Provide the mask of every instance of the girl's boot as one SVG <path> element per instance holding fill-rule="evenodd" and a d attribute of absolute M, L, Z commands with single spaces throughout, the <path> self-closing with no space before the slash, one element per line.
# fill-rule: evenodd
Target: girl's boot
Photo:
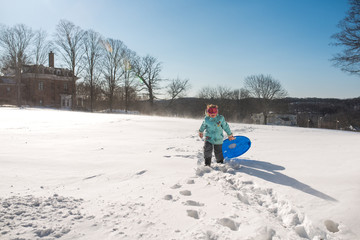
<path fill-rule="evenodd" d="M 205 166 L 210 166 L 211 164 L 211 158 L 205 158 Z"/>

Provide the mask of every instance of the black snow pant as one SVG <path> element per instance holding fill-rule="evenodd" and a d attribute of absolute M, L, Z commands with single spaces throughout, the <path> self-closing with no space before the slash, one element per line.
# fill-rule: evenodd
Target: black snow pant
<path fill-rule="evenodd" d="M 215 156 L 217 163 L 223 163 L 224 157 L 223 158 L 222 148 L 222 144 L 218 145 L 213 144 L 207 141 L 205 141 L 204 148 L 204 152 L 205 164 L 206 166 L 210 166 L 211 164 L 212 153 L 214 149 Z"/>

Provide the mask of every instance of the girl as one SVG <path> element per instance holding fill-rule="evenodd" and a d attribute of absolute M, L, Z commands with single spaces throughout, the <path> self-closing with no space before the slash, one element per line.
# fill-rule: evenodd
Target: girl
<path fill-rule="evenodd" d="M 205 118 L 199 130 L 199 137 L 203 139 L 203 134 L 204 130 L 206 131 L 205 136 L 204 154 L 205 162 L 205 166 L 210 166 L 211 164 L 212 153 L 214 149 L 214 151 L 217 163 L 223 163 L 224 158 L 222 153 L 223 135 L 223 131 L 226 132 L 230 141 L 235 139 L 233 136 L 229 126 L 225 119 L 222 115 L 218 115 L 218 106 L 211 104 L 207 105 L 206 114 Z"/>

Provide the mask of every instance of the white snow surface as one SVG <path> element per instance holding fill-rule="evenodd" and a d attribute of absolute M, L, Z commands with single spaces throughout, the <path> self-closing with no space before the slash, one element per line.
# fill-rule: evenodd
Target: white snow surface
<path fill-rule="evenodd" d="M 229 123 L 234 135 L 243 135 L 251 139 L 253 145 L 247 153 L 222 165 L 213 162 L 211 168 L 203 166 L 203 142 L 197 135 L 202 120 L 119 114 L 89 113 L 43 109 L 1 107 L 0 112 L 0 239 L 170 239 L 243 239 L 247 240 L 288 239 L 360 239 L 360 134 L 355 132 Z"/>

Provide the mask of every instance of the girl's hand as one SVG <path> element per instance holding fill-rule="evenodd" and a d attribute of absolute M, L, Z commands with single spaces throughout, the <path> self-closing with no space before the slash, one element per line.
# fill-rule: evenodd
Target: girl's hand
<path fill-rule="evenodd" d="M 199 137 L 202 138 L 203 138 L 203 133 L 201 132 L 199 132 Z"/>
<path fill-rule="evenodd" d="M 234 138 L 233 135 L 229 135 L 231 136 L 228 136 L 228 138 L 230 141 L 235 140 L 235 136 Z"/>

